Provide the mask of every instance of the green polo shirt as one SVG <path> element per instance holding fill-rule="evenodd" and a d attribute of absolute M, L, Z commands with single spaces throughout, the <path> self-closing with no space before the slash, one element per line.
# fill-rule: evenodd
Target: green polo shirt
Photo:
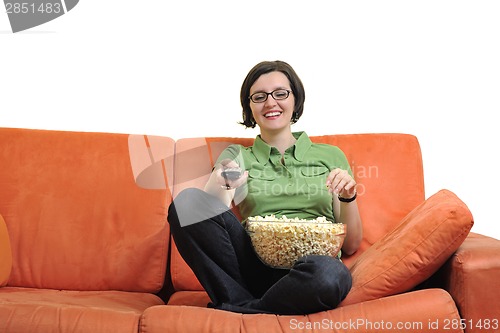
<path fill-rule="evenodd" d="M 249 176 L 246 184 L 237 189 L 235 195 L 235 202 L 238 206 L 243 219 L 251 216 L 275 214 L 278 218 L 282 216 L 312 219 L 323 215 L 329 220 L 334 221 L 332 202 L 332 196 L 326 186 L 326 180 L 330 171 L 336 168 L 347 170 L 353 175 L 344 153 L 338 147 L 326 144 L 313 143 L 305 132 L 295 132 L 294 136 L 297 140 L 295 144 L 286 150 L 283 156 L 276 148 L 269 145 L 261 139 L 260 135 L 256 137 L 253 146 L 231 145 L 223 151 L 219 157 L 218 162 L 227 159 L 235 160 L 243 170 L 249 170 Z"/>

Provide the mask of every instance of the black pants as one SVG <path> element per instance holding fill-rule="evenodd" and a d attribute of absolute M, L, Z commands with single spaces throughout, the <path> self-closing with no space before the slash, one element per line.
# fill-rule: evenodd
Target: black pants
<path fill-rule="evenodd" d="M 181 192 L 170 206 L 168 217 L 172 234 L 181 256 L 191 268 L 213 302 L 209 306 L 219 309 L 243 313 L 307 314 L 327 310 L 334 308 L 345 298 L 351 287 L 352 281 L 349 270 L 340 260 L 327 256 L 310 255 L 300 258 L 291 270 L 272 268 L 262 263 L 253 250 L 250 238 L 241 224 L 231 210 L 216 198 L 198 189 L 190 188 Z"/>

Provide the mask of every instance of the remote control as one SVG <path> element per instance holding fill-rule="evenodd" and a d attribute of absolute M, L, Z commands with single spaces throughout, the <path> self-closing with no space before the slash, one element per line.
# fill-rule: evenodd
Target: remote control
<path fill-rule="evenodd" d="M 221 174 L 225 179 L 230 180 L 235 180 L 241 177 L 241 169 L 237 168 L 226 168 L 228 169 L 224 169 Z"/>

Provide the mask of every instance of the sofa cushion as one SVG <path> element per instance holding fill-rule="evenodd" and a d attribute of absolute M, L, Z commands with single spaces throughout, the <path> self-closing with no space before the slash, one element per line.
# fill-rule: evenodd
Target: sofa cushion
<path fill-rule="evenodd" d="M 168 300 L 168 305 L 182 305 L 191 306 L 206 307 L 211 301 L 208 295 L 205 291 L 178 291 L 174 292 Z"/>
<path fill-rule="evenodd" d="M 146 309 L 141 319 L 139 333 L 214 332 L 278 333 L 289 332 L 344 332 L 349 333 L 372 332 L 430 332 L 429 323 L 440 323 L 440 326 L 435 328 L 436 333 L 443 327 L 442 323 L 446 321 L 459 321 L 460 317 L 453 300 L 447 292 L 441 289 L 429 289 L 402 294 L 326 311 L 305 315 L 243 314 L 202 307 L 176 305 L 160 306 L 154 306 Z M 447 333 L 463 333 L 462 329 L 458 327 L 450 327 Z"/>
<path fill-rule="evenodd" d="M 166 272 L 169 243 L 169 231 L 166 216 L 171 197 L 167 184 L 168 172 L 161 169 L 156 173 L 163 182 L 163 189 L 145 189 L 143 183 L 139 184 L 132 166 L 144 159 L 144 165 L 154 164 L 164 158 L 165 170 L 171 170 L 173 162 L 174 140 L 164 137 L 161 144 L 150 138 L 143 148 L 150 152 L 137 156 L 137 150 L 129 145 L 135 142 L 126 134 L 35 130 L 0 128 L 0 211 L 8 227 L 12 248 L 13 263 L 8 285 L 22 287 L 77 290 L 121 290 L 143 292 L 157 292 L 162 288 Z"/>
<path fill-rule="evenodd" d="M 473 219 L 471 213 L 465 204 L 453 193 L 447 190 L 441 190 L 429 198 L 408 214 L 396 228 L 381 239 L 361 255 L 357 259 L 350 268 L 353 278 L 353 287 L 341 306 L 379 298 L 407 291 L 430 277 L 458 248 L 468 234 L 473 224 Z"/>
<path fill-rule="evenodd" d="M 466 239 L 439 272 L 436 276 L 440 284 L 448 291 L 455 301 L 460 312 L 463 318 L 467 318 L 469 322 L 480 323 L 485 323 L 486 328 L 488 324 L 493 323 L 498 328 L 498 323 L 500 311 L 500 283 L 500 241 L 491 237 L 470 232 Z M 494 330 L 498 333 L 500 330 Z"/>
<path fill-rule="evenodd" d="M 149 307 L 163 304 L 162 300 L 153 294 L 143 293 L 112 291 L 68 291 L 25 288 L 5 287 L 0 289 L 0 332 L 87 332 L 98 333 L 121 332 L 137 332 L 141 315 Z"/>

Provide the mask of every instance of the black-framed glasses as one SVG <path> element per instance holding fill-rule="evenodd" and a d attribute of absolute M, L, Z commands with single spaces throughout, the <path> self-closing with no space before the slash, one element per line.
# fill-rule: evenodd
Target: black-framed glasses
<path fill-rule="evenodd" d="M 261 103 L 265 102 L 268 98 L 269 94 L 270 95 L 276 100 L 283 100 L 288 98 L 290 93 L 292 92 L 291 90 L 283 89 L 278 89 L 269 93 L 265 92 L 257 92 L 249 96 L 249 98 L 252 102 L 257 103 Z"/>

